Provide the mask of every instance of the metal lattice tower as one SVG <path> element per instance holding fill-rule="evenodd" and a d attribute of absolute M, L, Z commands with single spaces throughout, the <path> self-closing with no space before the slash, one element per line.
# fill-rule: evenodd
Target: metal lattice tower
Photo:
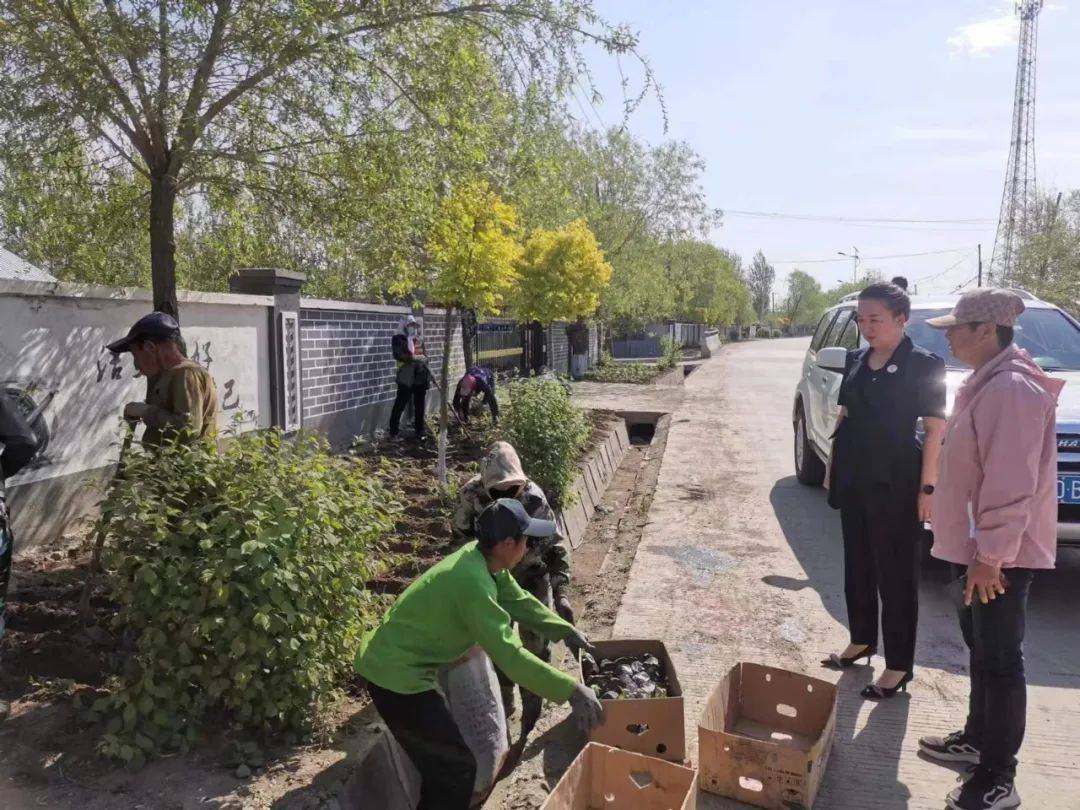
<path fill-rule="evenodd" d="M 1038 16 L 1043 6 L 1043 0 L 1017 0 L 1016 11 L 1020 21 L 1020 29 L 1010 153 L 990 271 L 991 282 L 1001 286 L 1007 286 L 1016 279 L 1023 240 L 1034 230 L 1036 210 L 1036 168 L 1034 128 L 1038 26 Z"/>

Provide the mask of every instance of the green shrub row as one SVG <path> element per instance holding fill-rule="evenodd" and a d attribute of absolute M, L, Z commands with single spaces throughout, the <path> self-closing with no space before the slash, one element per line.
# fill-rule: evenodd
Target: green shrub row
<path fill-rule="evenodd" d="M 91 709 L 105 723 L 100 752 L 135 765 L 160 752 L 189 748 L 206 718 L 218 715 L 245 729 L 306 731 L 330 701 L 348 670 L 360 636 L 382 610 L 381 599 L 364 589 L 364 583 L 378 574 L 399 505 L 367 464 L 349 457 L 334 456 L 322 439 L 307 435 L 288 442 L 275 430 L 238 436 L 222 450 L 206 445 L 170 448 L 158 454 L 135 449 L 128 457 L 125 475 L 112 489 L 100 519 L 107 538 L 106 562 L 112 597 L 120 607 L 116 622 L 134 647 L 123 672 Z"/>
<path fill-rule="evenodd" d="M 590 425 L 583 411 L 572 403 L 567 387 L 557 379 L 539 378 L 522 378 L 509 383 L 503 417 L 500 424 L 502 435 L 517 451 L 527 474 L 535 481 L 558 503 L 566 503 L 581 455 L 590 435 Z"/>

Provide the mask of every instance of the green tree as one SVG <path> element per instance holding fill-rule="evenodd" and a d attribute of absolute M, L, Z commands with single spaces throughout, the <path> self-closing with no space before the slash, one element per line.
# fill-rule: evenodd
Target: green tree
<path fill-rule="evenodd" d="M 674 316 L 681 320 L 717 325 L 731 325 L 737 321 L 739 313 L 749 301 L 749 290 L 738 272 L 740 261 L 737 256 L 710 243 L 698 240 L 684 239 L 673 243 L 665 249 L 667 276 L 676 298 Z"/>
<path fill-rule="evenodd" d="M 500 199 L 485 181 L 473 179 L 458 186 L 443 201 L 427 244 L 431 262 L 427 287 L 433 300 L 446 308 L 443 346 L 450 347 L 455 313 L 468 308 L 480 315 L 494 314 L 502 307 L 516 280 L 522 249 L 517 239 L 518 219 L 515 209 Z M 449 349 L 444 348 L 441 367 L 441 396 L 437 472 L 441 484 L 447 484 L 446 455 L 449 395 Z M 410 279 L 402 280 L 402 292 L 417 286 Z"/>
<path fill-rule="evenodd" d="M 178 195 L 193 188 L 217 185 L 235 193 L 260 186 L 281 173 L 312 172 L 331 184 L 347 145 L 373 116 L 405 99 L 412 104 L 421 90 L 408 80 L 415 56 L 452 26 L 472 27 L 503 75 L 555 96 L 582 72 L 580 46 L 589 41 L 617 54 L 633 53 L 637 41 L 625 28 L 609 26 L 593 10 L 590 0 L 502 0 L 470 4 L 457 0 L 416 0 L 372 3 L 367 0 L 296 0 L 272 4 L 195 0 L 0 0 L 0 129 L 4 146 L 30 142 L 38 152 L 50 152 L 72 135 L 87 146 L 89 160 L 114 165 L 120 160 L 141 179 L 148 196 L 149 251 L 155 304 L 176 310 L 176 207 Z"/>
<path fill-rule="evenodd" d="M 1080 297 L 1080 189 L 1062 195 L 1059 203 L 1057 194 L 1041 195 L 1036 213 L 1036 221 L 1041 223 L 1038 232 L 1027 240 L 1021 250 L 1020 270 L 1015 281 L 1016 285 L 1071 311 L 1075 311 Z"/>
<path fill-rule="evenodd" d="M 574 320 L 591 315 L 596 311 L 601 293 L 610 281 L 612 271 L 585 220 L 578 219 L 558 230 L 537 229 L 531 233 L 525 244 L 512 310 L 521 322 L 537 321 L 547 324 L 557 320 Z"/>
<path fill-rule="evenodd" d="M 788 290 L 784 305 L 784 315 L 789 327 L 810 325 L 816 323 L 825 307 L 825 301 L 823 292 L 818 281 L 805 272 L 795 270 L 788 276 Z"/>
<path fill-rule="evenodd" d="M 753 308 L 759 318 L 763 319 L 769 310 L 772 290 L 775 277 L 775 269 L 768 262 L 763 252 L 759 250 L 755 256 L 747 273 L 746 280 L 751 292 Z"/>

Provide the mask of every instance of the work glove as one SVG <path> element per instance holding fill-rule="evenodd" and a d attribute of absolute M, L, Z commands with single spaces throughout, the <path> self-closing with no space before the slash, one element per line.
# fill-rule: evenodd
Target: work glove
<path fill-rule="evenodd" d="M 569 699 L 575 723 L 580 730 L 587 734 L 604 722 L 604 710 L 602 705 L 591 688 L 581 684 L 577 684 Z"/>
<path fill-rule="evenodd" d="M 578 629 L 574 628 L 569 635 L 564 638 L 564 642 L 574 655 L 579 658 L 582 652 L 586 652 L 595 657 L 597 651 L 586 635 Z"/>
<path fill-rule="evenodd" d="M 575 618 L 573 610 L 568 597 L 561 595 L 555 599 L 555 611 L 563 620 L 572 625 L 574 624 Z"/>

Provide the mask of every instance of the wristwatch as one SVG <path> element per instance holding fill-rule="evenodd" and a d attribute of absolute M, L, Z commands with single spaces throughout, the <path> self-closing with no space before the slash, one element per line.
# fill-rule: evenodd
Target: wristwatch
<path fill-rule="evenodd" d="M 935 490 L 935 485 L 931 484 L 926 484 L 921 487 L 921 491 L 923 494 L 930 495 L 934 494 Z"/>

